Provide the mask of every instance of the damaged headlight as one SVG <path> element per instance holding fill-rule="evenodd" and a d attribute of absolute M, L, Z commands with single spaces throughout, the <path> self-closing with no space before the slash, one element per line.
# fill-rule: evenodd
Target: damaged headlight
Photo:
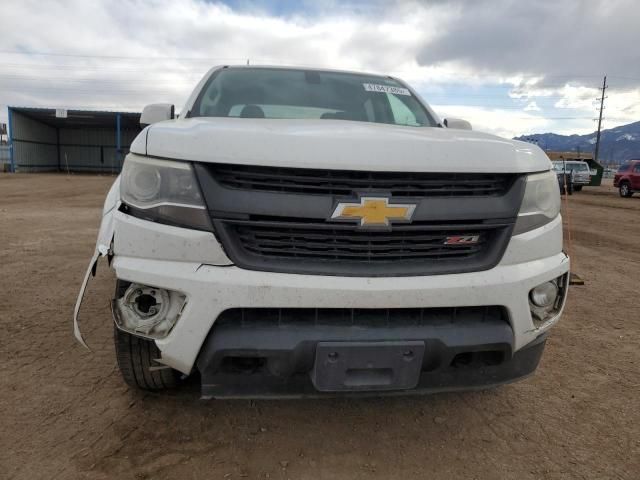
<path fill-rule="evenodd" d="M 561 204 L 557 177 L 554 171 L 550 171 L 536 174 L 532 174 L 527 177 L 524 197 L 522 203 L 517 219 L 513 234 L 516 235 L 538 228 L 552 221 L 559 215 Z"/>
<path fill-rule="evenodd" d="M 167 224 L 203 230 L 211 230 L 211 225 L 191 163 L 150 158 L 129 154 L 125 160 L 121 176 L 120 192 L 125 211 L 136 217 Z"/>

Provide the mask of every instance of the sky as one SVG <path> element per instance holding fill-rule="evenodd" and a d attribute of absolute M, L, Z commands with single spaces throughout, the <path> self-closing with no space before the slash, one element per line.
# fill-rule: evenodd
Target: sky
<path fill-rule="evenodd" d="M 640 3 L 636 0 L 514 0 L 350 1 L 324 0 L 277 1 L 229 0 L 225 2 L 196 0 L 86 0 L 46 1 L 5 2 L 0 10 L 0 122 L 6 121 L 6 105 L 90 108 L 109 110 L 138 111 L 147 103 L 170 102 L 180 108 L 197 82 L 211 66 L 222 64 L 266 64 L 337 68 L 393 75 L 410 83 L 442 118 L 452 117 L 468 119 L 476 129 L 508 137 L 537 133 L 582 134 L 593 132 L 603 76 L 608 75 L 603 127 L 608 128 L 640 120 Z"/>

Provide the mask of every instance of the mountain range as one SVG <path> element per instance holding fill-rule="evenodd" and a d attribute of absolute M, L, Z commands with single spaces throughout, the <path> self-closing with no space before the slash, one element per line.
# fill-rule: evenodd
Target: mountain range
<path fill-rule="evenodd" d="M 601 131 L 601 136 L 599 158 L 601 164 L 619 164 L 626 160 L 634 158 L 640 158 L 640 121 Z M 535 143 L 545 150 L 558 151 L 571 151 L 594 152 L 596 140 L 596 132 L 584 135 L 560 135 L 552 133 L 525 135 L 514 138 Z"/>

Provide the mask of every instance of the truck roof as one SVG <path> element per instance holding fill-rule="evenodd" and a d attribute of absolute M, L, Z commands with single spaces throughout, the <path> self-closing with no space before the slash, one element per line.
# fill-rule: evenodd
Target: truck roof
<path fill-rule="evenodd" d="M 315 71 L 339 73 L 374 76 L 384 78 L 397 78 L 391 75 L 362 71 L 316 67 L 305 66 L 283 65 L 273 65 L 263 64 L 259 65 L 233 64 L 226 64 L 221 67 L 232 68 L 261 69 L 271 69 L 294 70 Z"/>

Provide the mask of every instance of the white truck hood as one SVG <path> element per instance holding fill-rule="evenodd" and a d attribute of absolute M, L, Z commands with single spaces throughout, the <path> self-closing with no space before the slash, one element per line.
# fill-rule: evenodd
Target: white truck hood
<path fill-rule="evenodd" d="M 549 159 L 538 146 L 478 132 L 440 128 L 410 127 L 361 122 L 334 120 L 296 120 L 229 118 L 192 118 L 161 122 L 146 128 L 131 145 L 131 152 L 158 157 L 202 162 L 332 169 L 413 172 L 456 172 L 523 173 L 549 170 L 551 166 Z"/>

